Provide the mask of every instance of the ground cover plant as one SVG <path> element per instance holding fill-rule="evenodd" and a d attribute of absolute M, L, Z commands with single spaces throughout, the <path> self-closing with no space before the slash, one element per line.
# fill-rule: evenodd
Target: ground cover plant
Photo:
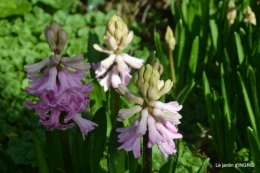
<path fill-rule="evenodd" d="M 260 172 L 260 118 L 259 103 L 260 37 L 259 19 L 260 13 L 260 4 L 258 0 L 206 1 L 189 0 L 149 1 L 121 1 L 37 0 L 0 0 L 0 7 L 0 136 L 0 172 L 48 173 L 52 172 L 81 173 L 97 172 L 122 173 L 157 172 L 161 173 L 170 172 L 196 173 L 209 172 Z"/>

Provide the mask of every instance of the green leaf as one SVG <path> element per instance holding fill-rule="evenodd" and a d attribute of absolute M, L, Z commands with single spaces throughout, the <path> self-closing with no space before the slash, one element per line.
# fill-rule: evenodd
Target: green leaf
<path fill-rule="evenodd" d="M 246 88 L 245 88 L 243 80 L 239 72 L 237 72 L 237 73 L 239 80 L 239 81 L 241 85 L 242 91 L 244 98 L 247 109 L 249 116 L 249 120 L 250 118 L 251 125 L 253 129 L 254 133 L 256 133 L 257 136 L 257 129 L 256 125 L 255 116 L 252 109 L 249 97 L 248 96 Z"/>
<path fill-rule="evenodd" d="M 95 44 L 100 44 L 98 36 L 94 31 L 90 31 L 89 35 L 87 51 L 87 57 L 89 62 L 96 63 L 100 61 L 101 60 L 100 57 L 100 52 L 94 49 L 93 46 Z M 91 75 L 93 79 L 95 75 L 94 74 L 92 75 L 91 73 Z"/>
<path fill-rule="evenodd" d="M 176 99 L 180 104 L 183 104 L 188 95 L 191 91 L 195 85 L 195 82 L 191 82 L 191 83 L 185 86 L 179 93 Z"/>
<path fill-rule="evenodd" d="M 54 0 L 56 1 L 50 0 L 37 0 L 40 2 L 44 3 L 44 4 L 52 6 L 54 8 L 59 9 L 63 9 L 67 7 L 75 1 L 73 0 Z"/>
<path fill-rule="evenodd" d="M 51 171 L 58 167 L 60 168 L 64 168 L 63 161 L 62 150 L 62 146 L 60 138 L 60 130 L 55 129 L 52 131 L 46 131 L 45 136 L 46 134 L 47 149 L 48 147 L 49 162 Z"/>
<path fill-rule="evenodd" d="M 255 109 L 257 124 L 259 124 L 260 122 L 260 113 L 258 100 L 257 95 L 257 88 L 256 77 L 255 75 L 256 73 L 252 67 L 250 65 L 249 70 L 249 77 L 251 82 L 252 92 L 253 100 Z M 260 129 L 258 129 L 258 134 L 260 134 Z"/>
<path fill-rule="evenodd" d="M 132 152 L 129 152 L 128 155 L 128 159 L 129 169 L 129 173 L 135 173 L 137 171 L 138 165 L 138 159 L 134 158 L 134 156 Z"/>
<path fill-rule="evenodd" d="M 0 0 L 0 9 L 1 13 L 0 14 L 0 18 L 3 18 L 9 16 L 23 14 L 28 12 L 31 11 L 31 3 L 28 2 L 24 0 Z"/>
<path fill-rule="evenodd" d="M 122 150 L 118 150 L 117 148 L 118 148 L 120 144 L 116 141 L 118 141 L 118 137 L 119 133 L 117 132 L 116 131 L 117 128 L 122 127 L 123 127 L 123 123 L 117 121 L 113 127 L 110 134 L 108 148 L 108 172 L 111 173 L 124 173 L 125 171 L 125 165 L 126 151 Z M 137 169 L 138 171 L 138 168 Z"/>
<path fill-rule="evenodd" d="M 161 43 L 159 34 L 156 32 L 154 32 L 154 39 L 156 50 L 156 55 L 158 58 L 158 59 L 163 66 L 165 70 L 166 69 L 169 68 L 168 58 L 167 60 L 166 56 L 163 51 L 162 45 Z M 170 75 L 171 74 L 167 71 L 164 71 L 164 74 L 164 78 L 167 79 L 168 79 Z M 169 73 L 165 73 L 165 72 L 167 72 Z"/>
<path fill-rule="evenodd" d="M 92 83 L 91 81 L 91 85 L 95 88 L 94 89 L 89 95 L 91 99 L 90 104 L 90 112 L 93 116 L 97 110 L 103 106 L 107 105 L 106 104 L 106 95 L 104 91 L 104 89 L 97 81 L 93 81 Z"/>
<path fill-rule="evenodd" d="M 92 11 L 94 9 L 103 4 L 104 4 L 105 1 L 103 0 L 87 0 L 88 10 Z"/>
<path fill-rule="evenodd" d="M 215 15 L 215 11 L 212 7 L 212 9 L 210 9 L 210 14 L 211 18 L 210 16 L 210 21 L 209 21 L 211 33 L 213 45 L 215 50 L 217 50 L 218 46 L 218 38 L 219 36 L 218 29 L 215 18 L 213 16 Z"/>
<path fill-rule="evenodd" d="M 72 158 L 73 170 L 75 173 L 79 172 L 80 173 L 88 173 L 88 172 L 90 169 L 90 164 L 86 164 L 89 163 L 89 159 L 91 151 L 90 148 L 88 151 L 88 146 L 90 142 L 91 136 L 92 135 L 87 135 L 87 138 L 84 140 L 82 137 L 82 133 L 78 126 L 76 132 L 73 142 L 72 149 Z"/>
<path fill-rule="evenodd" d="M 20 172 L 18 168 L 16 166 L 13 161 L 10 157 L 11 156 L 8 156 L 0 147 L 0 158 L 7 169 L 10 173 L 18 173 Z"/>
<path fill-rule="evenodd" d="M 203 163 L 197 172 L 198 173 L 202 173 L 206 172 L 207 167 L 209 164 L 209 160 L 211 159 L 207 158 Z"/>
<path fill-rule="evenodd" d="M 85 26 L 86 24 L 86 23 L 83 17 L 81 17 L 83 16 L 79 14 L 76 14 L 72 15 L 68 15 L 66 19 L 66 25 L 72 26 L 72 28 L 75 32 L 76 31 L 81 27 Z"/>
<path fill-rule="evenodd" d="M 238 33 L 234 32 L 236 45 L 237 49 L 237 51 L 239 63 L 241 65 L 244 59 L 244 55 L 243 48 L 240 37 Z"/>
<path fill-rule="evenodd" d="M 260 172 L 260 154 L 259 156 L 260 151 L 260 147 L 257 141 L 257 139 L 255 135 L 255 132 L 249 127 L 247 127 L 247 133 L 250 146 L 250 148 L 252 156 L 254 163 L 255 168 L 255 172 Z"/>
<path fill-rule="evenodd" d="M 194 81 L 194 76 L 195 78 L 197 64 L 199 51 L 199 38 L 200 37 L 196 36 L 193 42 L 192 46 L 191 55 L 190 53 L 189 68 L 191 73 L 189 77 L 193 77 L 191 79 L 191 81 Z"/>
<path fill-rule="evenodd" d="M 107 124 L 106 113 L 106 109 L 105 107 L 101 107 L 96 113 L 93 119 L 93 123 L 94 121 L 97 125 L 98 123 L 98 127 L 93 130 L 91 136 L 92 141 L 90 145 L 91 149 L 91 169 L 93 173 L 96 172 L 98 172 L 100 168 L 100 161 L 103 155 L 104 147 L 105 149 L 106 136 Z"/>
<path fill-rule="evenodd" d="M 178 93 L 179 88 L 182 88 L 183 75 L 184 67 L 184 60 L 181 58 L 184 58 L 185 37 L 185 33 L 186 31 L 184 27 L 183 28 L 181 19 L 178 23 L 178 27 L 177 29 L 180 34 L 178 34 L 179 36 L 176 46 L 177 53 L 178 53 L 175 60 L 174 65 L 176 62 L 176 72 L 175 70 L 176 75 L 176 79 L 177 93 Z M 177 41 L 177 38 L 176 39 Z"/>
<path fill-rule="evenodd" d="M 47 163 L 44 151 L 42 147 L 42 145 L 37 132 L 36 129 L 33 129 L 32 136 L 33 136 L 33 140 L 36 156 L 38 164 L 38 168 L 40 173 L 48 173 L 50 172 L 48 163 Z"/>

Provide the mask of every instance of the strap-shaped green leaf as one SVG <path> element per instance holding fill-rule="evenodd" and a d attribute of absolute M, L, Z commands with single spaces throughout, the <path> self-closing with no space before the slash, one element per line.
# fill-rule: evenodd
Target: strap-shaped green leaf
<path fill-rule="evenodd" d="M 191 81 L 194 81 L 194 79 L 196 72 L 198 58 L 199 52 L 199 38 L 200 37 L 196 36 L 193 41 L 192 48 L 189 61 L 189 68 L 191 73 L 189 77 Z"/>
<path fill-rule="evenodd" d="M 52 131 L 46 131 L 46 139 L 48 151 L 49 159 L 50 170 L 53 171 L 56 167 L 63 168 L 64 168 L 62 152 L 62 146 L 60 138 L 60 130 L 55 129 Z"/>
<path fill-rule="evenodd" d="M 33 136 L 33 140 L 36 156 L 38 164 L 38 168 L 40 173 L 48 173 L 50 172 L 48 162 L 47 164 L 46 157 L 44 151 L 42 147 L 42 145 L 37 132 L 36 129 L 33 129 L 32 136 Z"/>
<path fill-rule="evenodd" d="M 183 104 L 188 95 L 191 91 L 195 85 L 195 82 L 192 82 L 190 83 L 183 88 L 179 93 L 176 100 L 181 104 Z"/>
<path fill-rule="evenodd" d="M 207 167 L 209 164 L 210 159 L 208 157 L 203 163 L 197 172 L 198 173 L 204 173 L 206 171 Z"/>
<path fill-rule="evenodd" d="M 93 173 L 98 172 L 100 168 L 100 161 L 103 156 L 104 148 L 105 148 L 106 136 L 107 124 L 106 113 L 106 109 L 105 107 L 101 107 L 96 113 L 92 121 L 99 125 L 92 131 L 92 132 L 91 136 L 92 140 L 90 145 L 91 151 L 89 154 L 91 154 L 91 169 Z"/>
<path fill-rule="evenodd" d="M 253 110 L 251 106 L 250 100 L 246 89 L 242 78 L 239 72 L 237 72 L 237 73 L 239 80 L 239 81 L 241 85 L 242 91 L 244 98 L 245 102 L 248 112 L 249 117 L 254 133 L 256 133 L 257 136 L 257 130 L 256 125 L 255 116 L 253 112 Z"/>
<path fill-rule="evenodd" d="M 118 141 L 118 137 L 119 133 L 117 132 L 116 131 L 117 128 L 122 127 L 123 127 L 123 123 L 119 122 L 116 122 L 111 131 L 109 139 L 108 148 L 108 172 L 111 173 L 121 173 L 125 172 L 125 167 L 126 151 L 124 150 L 120 150 L 116 149 L 121 145 L 116 141 Z M 138 168 L 137 169 L 138 171 Z"/>
<path fill-rule="evenodd" d="M 257 139 L 255 136 L 255 132 L 249 127 L 247 127 L 247 133 L 250 146 L 250 149 L 254 163 L 255 168 L 255 172 L 260 172 L 260 157 L 259 152 L 260 154 L 260 148 L 258 144 Z"/>
<path fill-rule="evenodd" d="M 237 50 L 238 58 L 240 66 L 241 65 L 244 59 L 244 55 L 243 48 L 239 34 L 235 32 L 234 35 L 235 35 L 235 39 Z"/>

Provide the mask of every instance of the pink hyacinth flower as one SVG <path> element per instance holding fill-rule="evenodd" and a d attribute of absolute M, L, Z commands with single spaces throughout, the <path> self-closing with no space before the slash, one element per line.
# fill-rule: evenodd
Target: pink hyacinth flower
<path fill-rule="evenodd" d="M 82 84 L 80 80 L 84 79 L 87 73 L 86 72 L 91 66 L 87 63 L 80 63 L 83 59 L 83 54 L 70 58 L 64 58 L 60 60 L 58 54 L 45 59 L 42 62 L 31 65 L 26 65 L 24 69 L 28 72 L 28 76 L 32 81 L 29 83 L 33 86 L 30 88 L 26 88 L 27 93 L 37 95 L 40 100 L 38 103 L 33 103 L 29 101 L 24 103 L 26 107 L 33 109 L 39 114 L 40 118 L 39 123 L 45 126 L 47 130 L 51 130 L 56 129 L 65 130 L 73 127 L 74 125 L 72 121 L 76 122 L 81 130 L 83 137 L 97 125 L 91 121 L 83 119 L 80 115 L 81 112 L 87 112 L 87 108 L 86 108 L 89 103 L 90 99 L 88 95 L 94 88 L 89 84 Z M 52 67 L 45 68 L 43 72 L 42 76 L 38 77 L 39 76 L 34 75 L 45 67 L 44 66 L 52 64 Z M 68 67 L 75 69 L 74 72 L 69 70 Z M 59 68 L 57 66 L 60 64 Z"/>
<path fill-rule="evenodd" d="M 115 54 L 115 52 L 104 48 L 103 47 L 96 44 L 92 46 L 98 51 L 103 52 L 109 54 L 108 58 L 105 59 L 98 63 L 97 65 L 95 64 L 92 65 L 95 70 L 96 78 L 103 77 L 100 82 L 101 85 L 104 86 L 104 91 L 107 91 L 111 84 L 113 88 L 118 88 L 118 84 L 123 83 L 121 84 L 128 85 L 129 82 L 131 78 L 130 72 L 131 68 L 133 68 L 138 69 L 142 67 L 144 60 L 136 58 L 124 53 L 122 54 Z"/>

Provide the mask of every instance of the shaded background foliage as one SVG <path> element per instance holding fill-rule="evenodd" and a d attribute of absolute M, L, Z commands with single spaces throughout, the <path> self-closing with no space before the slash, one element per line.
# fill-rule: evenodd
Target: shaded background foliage
<path fill-rule="evenodd" d="M 248 141 L 249 132 L 248 128 L 252 124 L 245 101 L 245 95 L 240 85 L 243 80 L 255 113 L 254 117 L 259 116 L 254 95 L 259 99 L 259 92 L 254 92 L 254 85 L 259 88 L 259 80 L 252 82 L 254 75 L 259 78 L 260 61 L 259 36 L 260 29 L 242 22 L 244 8 L 249 4 L 256 15 L 259 24 L 260 8 L 256 0 L 235 0 L 238 13 L 234 24 L 229 29 L 226 17 L 226 10 L 227 0 L 220 1 L 214 0 L 205 1 L 187 0 L 180 1 L 138 0 L 133 1 L 73 0 L 0 0 L 0 125 L 0 147 L 9 154 L 22 172 L 37 172 L 37 165 L 32 140 L 31 128 L 35 127 L 42 141 L 45 152 L 47 152 L 44 131 L 45 129 L 37 124 L 38 115 L 24 107 L 22 103 L 26 100 L 36 100 L 36 98 L 28 95 L 23 91 L 29 84 L 22 66 L 37 62 L 50 55 L 49 49 L 43 33 L 44 27 L 50 24 L 52 20 L 58 21 L 63 27 L 69 38 L 62 56 L 73 56 L 82 52 L 88 62 L 95 63 L 107 56 L 93 50 L 92 43 L 101 43 L 107 22 L 113 14 L 118 14 L 128 23 L 129 27 L 135 34 L 133 41 L 124 51 L 146 60 L 156 50 L 155 56 L 161 60 L 165 67 L 165 78 L 170 78 L 167 47 L 163 40 L 167 25 L 173 27 L 177 43 L 173 55 L 175 63 L 177 76 L 177 90 L 163 99 L 180 101 L 182 91 L 191 91 L 183 103 L 184 107 L 181 113 L 183 117 L 179 128 L 184 137 L 179 143 L 177 157 L 171 157 L 167 163 L 163 160 L 157 148 L 154 147 L 153 163 L 155 172 L 166 172 L 171 164 L 177 161 L 176 172 L 197 172 L 206 158 L 210 158 L 210 164 L 208 168 L 212 173 L 221 171 L 215 167 L 215 163 L 246 162 L 252 162 L 252 142 Z M 109 93 L 104 93 L 102 88 L 94 78 L 94 73 L 92 69 L 85 82 L 90 82 L 95 88 L 91 95 L 90 113 L 84 116 L 92 117 L 102 106 L 109 107 L 108 103 Z M 100 166 L 102 171 L 107 172 L 108 166 L 106 158 L 109 152 L 107 146 L 101 155 Z M 142 160 L 134 160 L 132 155 L 128 152 L 128 162 L 134 162 L 136 166 L 126 165 L 131 172 L 138 172 L 138 167 Z M 108 121 L 106 141 L 109 146 L 109 137 L 112 125 Z M 0 160 L 0 172 L 5 172 L 6 168 Z M 71 132 L 71 140 L 75 138 L 75 127 Z M 253 169 L 245 168 L 240 170 L 252 173 Z M 130 106 L 122 100 L 122 107 Z M 227 145 L 234 146 L 232 151 L 226 147 Z M 227 169 L 226 171 L 239 171 L 234 169 Z M 237 72 L 241 74 L 242 80 L 238 77 Z M 254 150 L 255 153 L 260 155 L 259 150 Z M 114 168 L 118 171 L 126 168 Z M 111 138 L 116 140 L 116 136 L 110 136 Z M 253 69 L 252 76 L 249 69 Z M 88 138 L 95 138 L 91 134 Z M 130 122 L 124 122 L 126 126 Z M 130 87 L 134 89 L 131 83 Z"/>

